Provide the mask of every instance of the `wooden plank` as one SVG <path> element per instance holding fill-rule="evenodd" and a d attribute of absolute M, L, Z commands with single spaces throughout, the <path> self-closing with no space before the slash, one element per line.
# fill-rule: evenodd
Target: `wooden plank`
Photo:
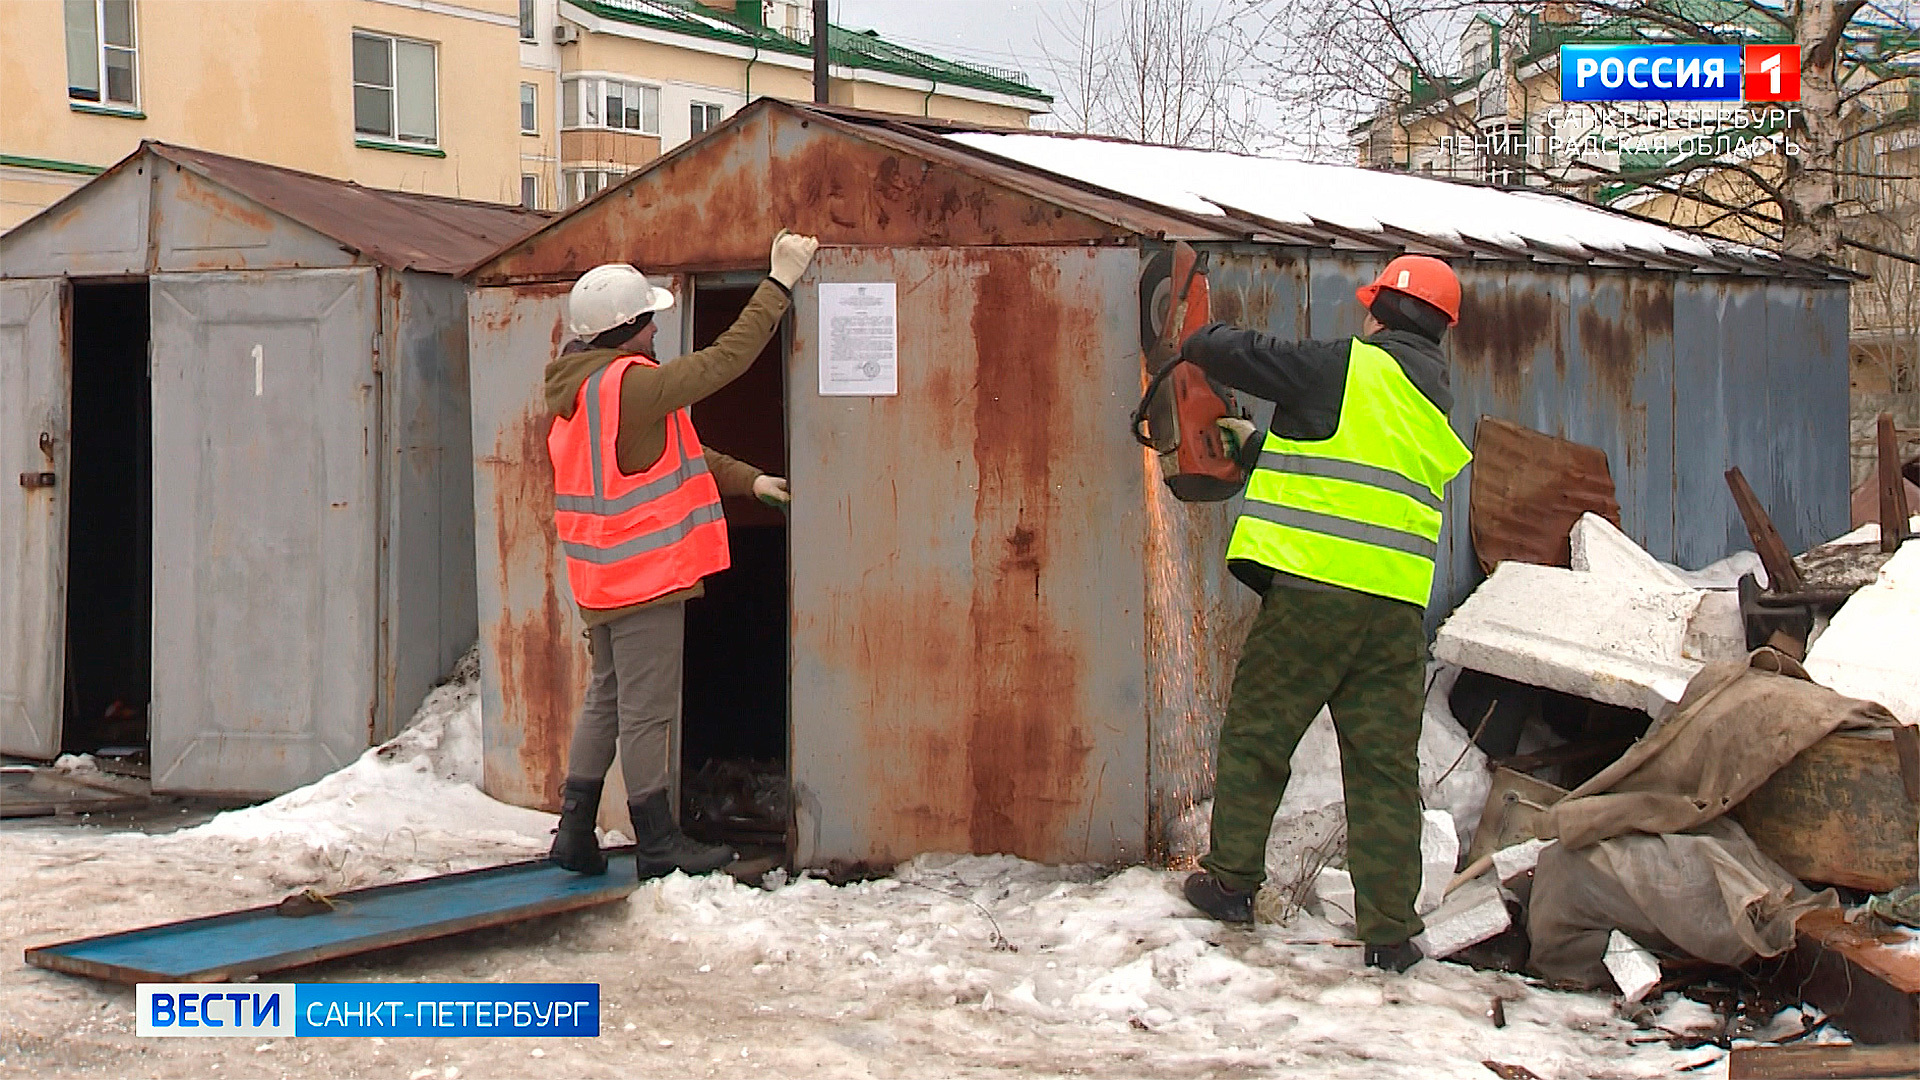
<path fill-rule="evenodd" d="M 1920 1042 L 1920 953 L 1906 948 L 1912 935 L 1901 933 L 1877 935 L 1861 925 L 1847 923 L 1839 909 L 1823 909 L 1803 915 L 1797 925 L 1796 941 L 1777 977 L 1776 985 L 1782 992 L 1820 1007 L 1860 1044 L 1903 1044 Z"/>
<path fill-rule="evenodd" d="M 1920 808 L 1910 799 L 1897 741 L 1892 731 L 1844 731 L 1831 734 L 1796 756 L 1732 811 L 1734 818 L 1743 826 L 1760 849 L 1798 879 L 1880 892 L 1920 879 Z"/>
<path fill-rule="evenodd" d="M 1469 527 L 1475 552 L 1483 570 L 1490 572 L 1499 562 L 1509 560 L 1566 567 L 1570 564 L 1570 529 L 1583 513 L 1592 512 L 1619 527 L 1620 509 L 1605 450 L 1561 439 L 1495 417 L 1481 416 L 1474 432 L 1474 461 L 1469 498 Z"/>
<path fill-rule="evenodd" d="M 1910 511 L 1907 503 L 1904 479 L 1901 473 L 1897 439 L 1891 413 L 1881 412 L 1877 419 L 1877 481 L 1879 496 L 1880 546 L 1882 553 L 1894 553 L 1907 533 Z"/>
<path fill-rule="evenodd" d="M 629 850 L 609 852 L 610 872 L 596 877 L 576 874 L 540 859 L 344 892 L 328 898 L 332 909 L 309 917 L 288 918 L 272 905 L 28 949 L 25 958 L 33 966 L 120 983 L 229 981 L 393 946 L 618 901 L 638 887 Z"/>
<path fill-rule="evenodd" d="M 1729 1064 L 1728 1080 L 1803 1080 L 1807 1078 L 1834 1078 L 1838 1079 L 1912 1077 L 1920 1076 L 1920 1045 L 1869 1046 L 1750 1047 L 1733 1049 Z"/>
<path fill-rule="evenodd" d="M 1737 466 L 1726 471 L 1725 478 L 1757 552 L 1767 572 L 1769 590 L 1776 593 L 1799 592 L 1804 587 L 1791 555 L 1767 514 Z"/>

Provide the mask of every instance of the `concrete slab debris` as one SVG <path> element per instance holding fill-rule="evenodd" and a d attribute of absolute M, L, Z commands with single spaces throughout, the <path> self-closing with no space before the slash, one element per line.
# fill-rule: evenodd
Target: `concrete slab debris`
<path fill-rule="evenodd" d="M 1453 891 L 1437 909 L 1424 916 L 1425 930 L 1414 939 L 1426 957 L 1442 959 L 1502 933 L 1511 926 L 1511 916 L 1497 883 L 1487 874 L 1467 882 Z"/>
<path fill-rule="evenodd" d="M 1505 562 L 1441 625 L 1433 654 L 1444 662 L 1610 704 L 1647 711 L 1658 717 L 1679 699 L 1687 683 L 1702 665 L 1684 656 L 1686 633 L 1702 594 L 1690 589 L 1652 586 L 1554 567 Z"/>
<path fill-rule="evenodd" d="M 1571 568 L 1576 571 L 1599 574 L 1615 580 L 1639 582 L 1650 586 L 1683 589 L 1690 587 L 1686 582 L 1630 539 L 1613 523 L 1588 511 L 1576 521 L 1570 532 Z"/>
<path fill-rule="evenodd" d="M 1624 933 L 1614 930 L 1610 935 L 1603 961 L 1624 999 L 1630 1002 L 1641 1001 L 1661 980 L 1661 971 L 1658 961 L 1651 952 Z"/>
<path fill-rule="evenodd" d="M 1835 615 L 1810 650 L 1804 667 L 1815 680 L 1845 695 L 1880 702 L 1905 724 L 1920 725 L 1920 662 L 1916 661 L 1916 642 L 1920 642 L 1920 542 L 1909 542 L 1883 564 L 1873 583 L 1855 592 Z"/>

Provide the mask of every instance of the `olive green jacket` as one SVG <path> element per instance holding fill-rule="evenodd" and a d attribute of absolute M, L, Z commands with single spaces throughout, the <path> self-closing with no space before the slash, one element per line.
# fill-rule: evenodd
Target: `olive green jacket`
<path fill-rule="evenodd" d="M 761 284 L 739 317 L 712 345 L 655 367 L 629 366 L 620 385 L 620 426 L 616 438 L 616 459 L 622 473 L 638 473 L 657 461 L 666 448 L 666 419 L 677 409 L 689 407 L 743 375 L 771 339 L 790 303 L 788 293 L 770 278 Z M 591 376 L 628 352 L 620 350 L 582 348 L 576 343 L 546 365 L 544 398 L 554 417 L 571 417 L 577 404 L 580 387 Z M 722 496 L 751 496 L 753 483 L 764 471 L 705 447 L 705 461 Z M 615 609 L 581 609 L 588 627 L 598 626 L 652 605 L 688 600 L 703 593 L 700 583 L 641 604 Z"/>

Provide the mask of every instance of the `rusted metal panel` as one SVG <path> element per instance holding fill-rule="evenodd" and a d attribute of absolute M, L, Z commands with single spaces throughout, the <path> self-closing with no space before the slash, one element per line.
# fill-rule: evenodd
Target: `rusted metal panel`
<path fill-rule="evenodd" d="M 472 431 L 470 426 L 466 290 L 459 281 L 441 275 L 389 272 L 382 274 L 384 318 L 382 480 L 386 541 L 381 584 L 384 628 L 381 668 L 381 707 L 373 738 L 384 741 L 408 721 L 432 686 L 441 680 L 474 642 L 477 632 L 475 569 Z"/>
<path fill-rule="evenodd" d="M 0 282 L 0 432 L 0 751 L 33 758 L 52 759 L 62 746 L 65 592 L 69 500 L 70 396 L 71 378 L 67 289 L 59 279 Z M 37 483 L 46 472 L 53 475 L 52 485 Z M 21 482 L 26 475 L 36 479 L 32 487 Z"/>
<path fill-rule="evenodd" d="M 1511 560 L 1564 567 L 1571 565 L 1570 530 L 1584 513 L 1595 513 L 1619 526 L 1620 510 L 1606 455 L 1598 449 L 1550 436 L 1496 417 L 1482 417 L 1474 427 L 1474 468 L 1470 490 L 1468 527 L 1480 568 L 1489 573 L 1499 562 Z"/>
<path fill-rule="evenodd" d="M 0 279 L 139 275 L 147 270 L 150 181 L 148 160 L 136 153 L 0 237 Z"/>
<path fill-rule="evenodd" d="M 770 238 L 781 226 L 818 236 L 824 244 L 892 247 L 997 245 L 1120 240 L 1127 230 L 1088 215 L 936 163 L 930 159 L 821 118 L 804 119 L 782 104 L 765 98 L 721 127 L 597 196 L 474 270 L 478 283 L 572 277 L 601 262 L 639 259 L 648 270 L 699 271 L 765 266 Z"/>
<path fill-rule="evenodd" d="M 792 767 L 799 863 L 886 863 L 928 850 L 1006 852 L 1047 861 L 1134 861 L 1144 856 L 1147 800 L 1142 464 L 1123 419 L 1139 384 L 1138 314 L 1131 299 L 1140 265 L 1132 249 L 824 250 L 798 291 L 789 376 L 792 483 Z M 900 394 L 872 399 L 818 396 L 818 281 L 897 283 Z"/>
<path fill-rule="evenodd" d="M 208 179 L 187 168 L 156 156 L 148 159 L 153 175 L 154 210 L 150 226 L 153 232 L 153 267 L 166 272 L 292 268 L 336 268 L 365 262 L 335 240 L 270 209 L 228 186 Z"/>
<path fill-rule="evenodd" d="M 542 391 L 544 367 L 564 341 L 563 318 L 568 285 L 469 290 L 475 533 L 483 727 L 483 791 L 515 805 L 557 810 L 571 725 L 585 689 L 590 662 L 553 528 L 553 476 L 545 442 L 550 425 Z"/>
<path fill-rule="evenodd" d="M 514 206 L 363 187 L 353 183 L 205 151 L 148 140 L 142 149 L 235 191 L 390 268 L 456 274 L 538 226 L 550 215 Z"/>
<path fill-rule="evenodd" d="M 1809 287 L 1797 282 L 1772 281 L 1765 285 L 1768 353 L 1767 360 L 1773 487 L 1765 505 L 1790 550 L 1801 551 L 1848 531 L 1849 433 L 1847 302 L 1845 290 Z"/>
<path fill-rule="evenodd" d="M 1141 463 L 1145 524 L 1145 636 L 1149 738 L 1149 854 L 1157 861 L 1182 861 L 1199 853 L 1191 850 L 1196 807 L 1212 795 L 1214 740 L 1225 713 L 1237 658 L 1258 606 L 1256 595 L 1227 572 L 1224 555 L 1242 499 L 1213 504 L 1180 502 L 1166 490 L 1151 452 L 1135 447 Z M 1269 247 L 1210 245 L 1209 288 L 1214 315 L 1221 321 L 1291 339 L 1302 337 L 1307 321 L 1307 260 Z M 1263 430 L 1271 417 L 1272 404 L 1247 398 Z"/>
<path fill-rule="evenodd" d="M 151 279 L 154 461 L 153 622 L 152 775 L 154 791 L 282 792 L 318 778 L 352 760 L 366 746 L 376 701 L 378 392 L 370 350 L 377 300 L 373 268 L 241 274 L 156 275 Z"/>

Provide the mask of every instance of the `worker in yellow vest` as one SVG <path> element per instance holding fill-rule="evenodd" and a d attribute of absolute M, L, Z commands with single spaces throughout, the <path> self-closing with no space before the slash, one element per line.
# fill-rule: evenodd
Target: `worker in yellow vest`
<path fill-rule="evenodd" d="M 1356 919 L 1367 965 L 1401 971 L 1418 961 L 1421 812 L 1416 751 L 1421 727 L 1426 646 L 1422 620 L 1434 573 L 1446 486 L 1471 457 L 1447 421 L 1452 401 L 1441 341 L 1459 315 L 1460 284 L 1447 263 L 1411 254 L 1392 260 L 1378 278 L 1355 294 L 1368 313 L 1361 338 L 1290 342 L 1219 323 L 1200 329 L 1183 344 L 1183 356 L 1229 387 L 1275 402 L 1275 412 L 1226 553 L 1231 573 L 1264 597 L 1238 663 L 1218 748 L 1210 850 L 1184 885 L 1185 897 L 1203 913 L 1226 922 L 1252 922 L 1252 900 L 1265 875 L 1265 844 L 1290 775 L 1290 757 L 1322 706 L 1329 707 L 1336 727 L 1346 796 L 1348 859 L 1356 894 Z"/>

